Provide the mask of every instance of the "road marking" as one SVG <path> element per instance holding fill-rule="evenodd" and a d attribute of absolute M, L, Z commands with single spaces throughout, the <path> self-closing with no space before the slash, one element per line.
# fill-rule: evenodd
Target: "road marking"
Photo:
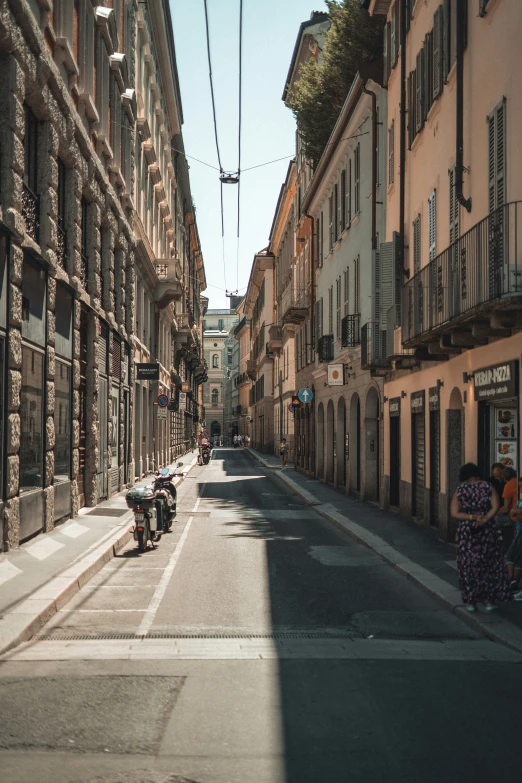
<path fill-rule="evenodd" d="M 8 561 L 6 560 L 0 563 L 0 585 L 4 584 L 11 579 L 22 573 L 22 570 L 18 568 Z"/>
<path fill-rule="evenodd" d="M 64 545 L 52 539 L 44 539 L 24 549 L 25 551 L 37 559 L 43 561 L 55 553 L 60 549 L 64 547 Z"/>
<path fill-rule="evenodd" d="M 69 537 L 75 539 L 87 532 L 89 528 L 85 526 L 78 523 L 73 522 L 65 528 L 58 531 Z"/>
<path fill-rule="evenodd" d="M 193 519 L 192 515 L 188 520 L 184 530 L 168 563 L 152 597 L 138 630 L 139 635 L 148 633 L 153 623 L 161 602 L 162 601 L 183 547 L 188 535 Z"/>
<path fill-rule="evenodd" d="M 120 609 L 63 609 L 59 610 L 59 613 L 69 614 L 84 613 L 127 613 L 144 612 L 147 610 L 143 607 L 144 608 Z"/>

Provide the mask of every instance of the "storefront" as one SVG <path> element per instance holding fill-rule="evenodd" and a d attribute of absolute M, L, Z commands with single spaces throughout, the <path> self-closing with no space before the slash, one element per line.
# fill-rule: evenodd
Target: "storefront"
<path fill-rule="evenodd" d="M 410 397 L 411 406 L 412 458 L 412 516 L 421 520 L 425 520 L 425 496 L 426 474 L 426 442 L 425 411 L 425 390 L 412 393 Z"/>
<path fill-rule="evenodd" d="M 491 474 L 491 465 L 498 462 L 518 472 L 520 463 L 518 397 L 519 361 L 514 360 L 483 368 L 474 372 L 473 377 L 474 398 L 478 405 L 478 457 L 481 474 L 485 479 Z"/>

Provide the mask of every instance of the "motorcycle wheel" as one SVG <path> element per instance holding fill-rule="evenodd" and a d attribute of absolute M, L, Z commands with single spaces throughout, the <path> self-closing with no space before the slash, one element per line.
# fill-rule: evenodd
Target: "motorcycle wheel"
<path fill-rule="evenodd" d="M 145 533 L 145 530 L 138 530 L 137 533 L 138 545 L 138 549 L 140 553 L 144 553 L 146 549 L 147 541 Z"/>

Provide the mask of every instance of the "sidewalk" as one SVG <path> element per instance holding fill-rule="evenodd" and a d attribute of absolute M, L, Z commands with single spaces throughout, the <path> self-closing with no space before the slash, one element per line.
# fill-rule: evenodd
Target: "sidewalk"
<path fill-rule="evenodd" d="M 0 555 L 0 654 L 35 634 L 44 624 L 53 615 L 132 538 L 133 516 L 126 506 L 125 490 L 92 508 L 83 508 L 77 517 L 58 526 L 52 532 L 38 535 L 19 548 Z M 187 474 L 196 463 L 197 458 L 195 452 L 189 452 L 174 463 L 183 462 L 183 471 Z M 141 486 L 150 483 L 150 476 L 135 484 Z M 176 485 L 184 480 L 178 477 Z"/>
<path fill-rule="evenodd" d="M 392 512 L 382 510 L 375 504 L 361 501 L 337 491 L 331 487 L 296 470 L 289 464 L 284 472 L 280 470 L 280 461 L 276 456 L 262 454 L 249 447 L 250 455 L 258 460 L 262 466 L 274 470 L 274 476 L 299 496 L 325 518 L 374 551 L 385 560 L 469 624 L 489 638 L 522 651 L 522 602 L 513 601 L 500 607 L 493 614 L 479 610 L 474 614 L 469 614 L 463 604 L 458 587 L 458 576 L 456 568 L 456 550 L 454 546 L 439 539 L 422 527 Z"/>

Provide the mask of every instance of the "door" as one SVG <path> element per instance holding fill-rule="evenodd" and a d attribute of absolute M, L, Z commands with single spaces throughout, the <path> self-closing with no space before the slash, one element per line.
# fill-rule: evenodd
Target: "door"
<path fill-rule="evenodd" d="M 398 507 L 400 503 L 400 418 L 396 416 L 390 418 L 390 497 L 389 501 L 391 506 Z"/>
<path fill-rule="evenodd" d="M 124 392 L 124 423 L 125 421 L 124 430 L 124 483 L 127 484 L 132 480 L 129 474 L 129 467 L 131 459 L 130 452 L 130 404 L 129 400 L 130 396 L 130 392 L 126 389 Z"/>
<path fill-rule="evenodd" d="M 85 479 L 86 457 L 86 443 L 87 431 L 86 414 L 87 406 L 86 402 L 87 392 L 87 347 L 88 343 L 87 336 L 87 317 L 85 311 L 82 309 L 80 323 L 80 355 L 79 359 L 80 369 L 79 400 L 79 462 L 78 479 L 79 507 L 85 506 Z"/>
<path fill-rule="evenodd" d="M 430 411 L 430 520 L 430 524 L 435 527 L 438 527 L 440 518 L 439 511 L 440 475 L 440 410 Z"/>
<path fill-rule="evenodd" d="M 413 459 L 412 494 L 412 515 L 420 520 L 424 518 L 425 467 L 425 413 L 412 414 L 412 455 Z"/>
<path fill-rule="evenodd" d="M 97 485 L 98 501 L 108 497 L 108 385 L 107 378 L 100 377 L 99 384 L 98 413 L 99 453 L 99 457 L 97 477 Z"/>

